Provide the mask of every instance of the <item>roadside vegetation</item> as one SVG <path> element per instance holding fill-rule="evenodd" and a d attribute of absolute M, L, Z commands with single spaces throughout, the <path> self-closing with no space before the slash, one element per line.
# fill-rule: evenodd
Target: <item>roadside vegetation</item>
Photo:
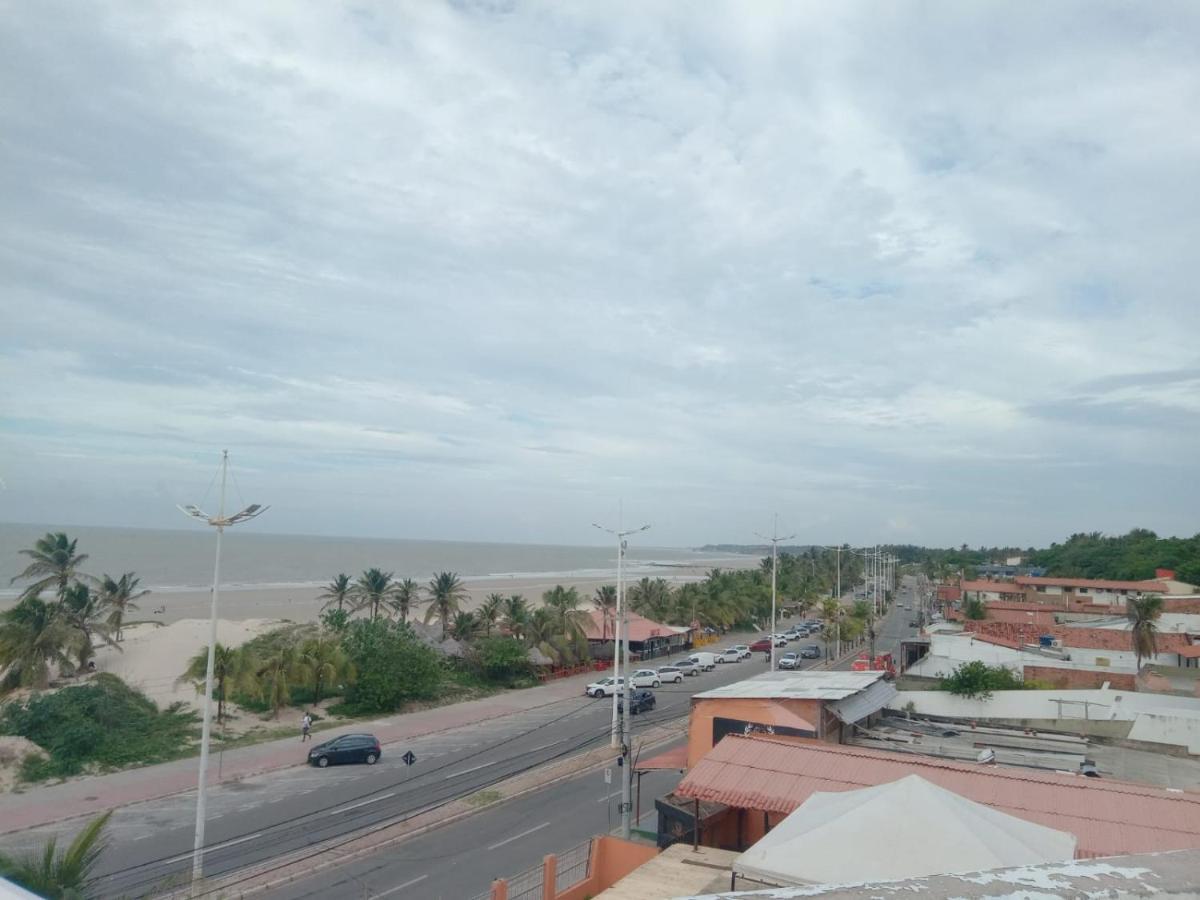
<path fill-rule="evenodd" d="M 1011 670 L 1003 666 L 990 666 L 983 662 L 977 660 L 960 664 L 950 676 L 943 678 L 939 681 L 938 688 L 968 699 L 989 700 L 994 691 L 1040 689 L 1048 686 L 1033 680 L 1023 680 Z"/>
<path fill-rule="evenodd" d="M 52 900 L 77 900 L 87 895 L 86 886 L 99 859 L 107 847 L 106 828 L 111 815 L 110 811 L 90 821 L 75 837 L 66 848 L 59 849 L 56 838 L 50 838 L 41 850 L 24 854 L 11 854 L 0 850 L 0 876 L 42 897 Z"/>

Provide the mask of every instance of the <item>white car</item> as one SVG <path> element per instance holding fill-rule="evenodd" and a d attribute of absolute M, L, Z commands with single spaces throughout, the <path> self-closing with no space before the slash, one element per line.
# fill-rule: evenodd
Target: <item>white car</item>
<path fill-rule="evenodd" d="M 666 666 L 660 666 L 657 671 L 660 678 L 663 682 L 672 682 L 677 684 L 682 683 L 684 676 L 683 671 L 675 665 L 668 665 Z M 696 669 L 695 665 L 689 663 L 689 666 L 694 675 Z"/>
<path fill-rule="evenodd" d="M 783 634 L 776 634 L 771 636 L 775 647 L 783 647 L 787 645 L 788 641 L 788 637 Z"/>
<path fill-rule="evenodd" d="M 624 681 L 623 677 L 618 678 L 608 677 L 588 685 L 585 689 L 585 694 L 594 698 L 598 698 L 608 696 L 612 696 L 620 690 Z"/>
<path fill-rule="evenodd" d="M 661 678 L 655 670 L 651 669 L 643 669 L 634 671 L 631 681 L 634 688 L 658 688 L 661 684 Z"/>
<path fill-rule="evenodd" d="M 735 645 L 733 649 L 739 653 L 739 659 L 747 659 L 751 658 L 752 654 L 748 646 L 749 645 Z"/>
<path fill-rule="evenodd" d="M 796 669 L 801 667 L 802 663 L 798 653 L 794 652 L 788 652 L 778 660 L 777 664 L 780 669 Z"/>
<path fill-rule="evenodd" d="M 721 651 L 716 654 L 716 663 L 736 663 L 741 661 L 743 657 L 737 648 L 732 647 Z"/>

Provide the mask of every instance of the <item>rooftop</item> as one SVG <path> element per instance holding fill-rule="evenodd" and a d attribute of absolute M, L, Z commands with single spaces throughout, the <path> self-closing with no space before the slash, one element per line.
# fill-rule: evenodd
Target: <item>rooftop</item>
<path fill-rule="evenodd" d="M 628 639 L 633 642 L 643 642 L 652 638 L 666 638 L 688 632 L 689 628 L 659 623 L 632 612 L 628 612 Z M 615 627 L 611 617 L 606 622 L 599 609 L 589 612 L 590 623 L 584 625 L 585 636 L 590 640 L 613 640 Z"/>
<path fill-rule="evenodd" d="M 884 672 L 811 671 L 807 670 L 792 672 L 767 672 L 751 678 L 694 695 L 694 699 L 792 699 L 841 700 L 868 689 L 883 678 Z"/>
<path fill-rule="evenodd" d="M 789 814 L 816 791 L 842 791 L 890 782 L 914 773 L 962 796 L 1038 824 L 1074 834 L 1078 840 L 1077 855 L 1082 858 L 1127 853 L 1200 848 L 1200 792 L 1163 789 L 1114 780 L 1088 778 L 1081 775 L 955 762 L 950 760 L 810 742 L 783 742 L 772 738 L 729 735 L 707 754 L 688 774 L 675 792 L 679 796 L 722 803 L 728 806 Z"/>
<path fill-rule="evenodd" d="M 1102 590 L 1119 590 L 1167 593 L 1168 585 L 1161 581 L 1144 580 L 1140 581 L 1105 580 L 1049 577 L 1017 576 L 1013 581 L 1018 585 L 1071 587 L 1076 588 L 1088 588 Z"/>
<path fill-rule="evenodd" d="M 702 846 L 693 851 L 691 844 L 679 843 L 671 846 L 596 896 L 598 900 L 647 900 L 651 898 L 669 898 L 688 891 L 700 892 L 718 890 L 729 886 L 731 866 L 738 853 L 731 851 Z"/>

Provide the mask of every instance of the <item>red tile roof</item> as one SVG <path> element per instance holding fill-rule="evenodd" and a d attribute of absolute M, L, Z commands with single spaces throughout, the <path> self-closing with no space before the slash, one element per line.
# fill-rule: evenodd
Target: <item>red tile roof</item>
<path fill-rule="evenodd" d="M 1129 630 L 1079 627 L 985 620 L 964 622 L 964 631 L 976 633 L 981 639 L 990 639 L 994 643 L 1015 641 L 1021 644 L 1037 644 L 1041 635 L 1049 635 L 1059 639 L 1065 647 L 1070 648 L 1121 651 L 1128 651 L 1132 649 Z M 1156 645 L 1159 653 L 1178 653 L 1183 648 L 1190 646 L 1191 642 L 1187 634 L 1159 632 L 1156 636 Z"/>
<path fill-rule="evenodd" d="M 1014 580 L 1017 585 L 1070 587 L 1077 588 L 1093 588 L 1103 590 L 1127 590 L 1149 592 L 1167 592 L 1168 586 L 1160 581 L 1127 581 L 1025 576 L 1017 576 Z"/>
<path fill-rule="evenodd" d="M 722 803 L 734 807 L 789 814 L 816 791 L 842 791 L 888 783 L 913 773 L 967 798 L 1029 821 L 1073 833 L 1078 838 L 1077 857 L 1081 858 L 1200 847 L 1200 793 L 1178 792 L 1107 779 L 993 766 L 986 767 L 940 759 L 808 741 L 783 742 L 772 738 L 748 738 L 728 735 L 690 771 L 675 792 L 681 796 Z"/>
<path fill-rule="evenodd" d="M 642 642 L 654 637 L 668 638 L 674 635 L 686 633 L 688 628 L 668 625 L 659 623 L 634 613 L 630 612 L 629 617 L 628 639 L 633 642 Z M 589 613 L 592 624 L 584 626 L 585 636 L 590 640 L 614 640 L 614 624 L 611 617 L 605 626 L 600 610 L 594 610 Z M 621 637 L 625 638 L 624 625 L 622 625 L 623 633 Z"/>
<path fill-rule="evenodd" d="M 965 581 L 961 582 L 961 589 L 964 591 L 978 591 L 1011 594 L 1022 594 L 1023 592 L 1021 587 L 1010 582 L 984 580 L 980 581 Z"/>

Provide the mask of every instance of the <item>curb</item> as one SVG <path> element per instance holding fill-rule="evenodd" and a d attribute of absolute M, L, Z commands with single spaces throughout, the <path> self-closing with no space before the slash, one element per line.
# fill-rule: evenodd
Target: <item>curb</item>
<path fill-rule="evenodd" d="M 249 897 L 351 862 L 449 825 L 598 768 L 612 759 L 613 748 L 602 746 L 563 760 L 549 767 L 549 777 L 535 777 L 537 772 L 516 775 L 486 789 L 504 791 L 507 785 L 520 785 L 522 781 L 532 782 L 503 795 L 497 800 L 482 807 L 453 808 L 465 806 L 465 796 L 446 803 L 447 814 L 439 818 L 435 816 L 437 810 L 417 813 L 409 819 L 395 822 L 374 833 L 350 839 L 354 842 L 371 841 L 365 846 L 340 852 L 337 845 L 324 849 L 318 844 L 293 852 L 290 859 L 281 863 L 272 861 L 263 875 L 275 869 L 303 866 L 302 870 L 282 875 L 260 883 L 254 883 L 255 875 L 244 876 L 250 882 L 229 893 L 219 885 L 203 889 L 202 894 L 228 899 Z M 676 739 L 686 731 L 686 723 L 682 726 L 655 726 L 655 735 L 644 737 L 642 749 L 646 750 Z M 192 896 L 190 886 L 154 896 L 171 900 L 180 900 Z M 328 853 L 332 857 L 313 863 L 313 857 Z M 345 840 L 341 838 L 331 838 L 326 843 L 335 845 Z M 422 817 L 431 817 L 433 821 L 421 822 Z M 394 828 L 396 833 L 386 834 Z"/>

